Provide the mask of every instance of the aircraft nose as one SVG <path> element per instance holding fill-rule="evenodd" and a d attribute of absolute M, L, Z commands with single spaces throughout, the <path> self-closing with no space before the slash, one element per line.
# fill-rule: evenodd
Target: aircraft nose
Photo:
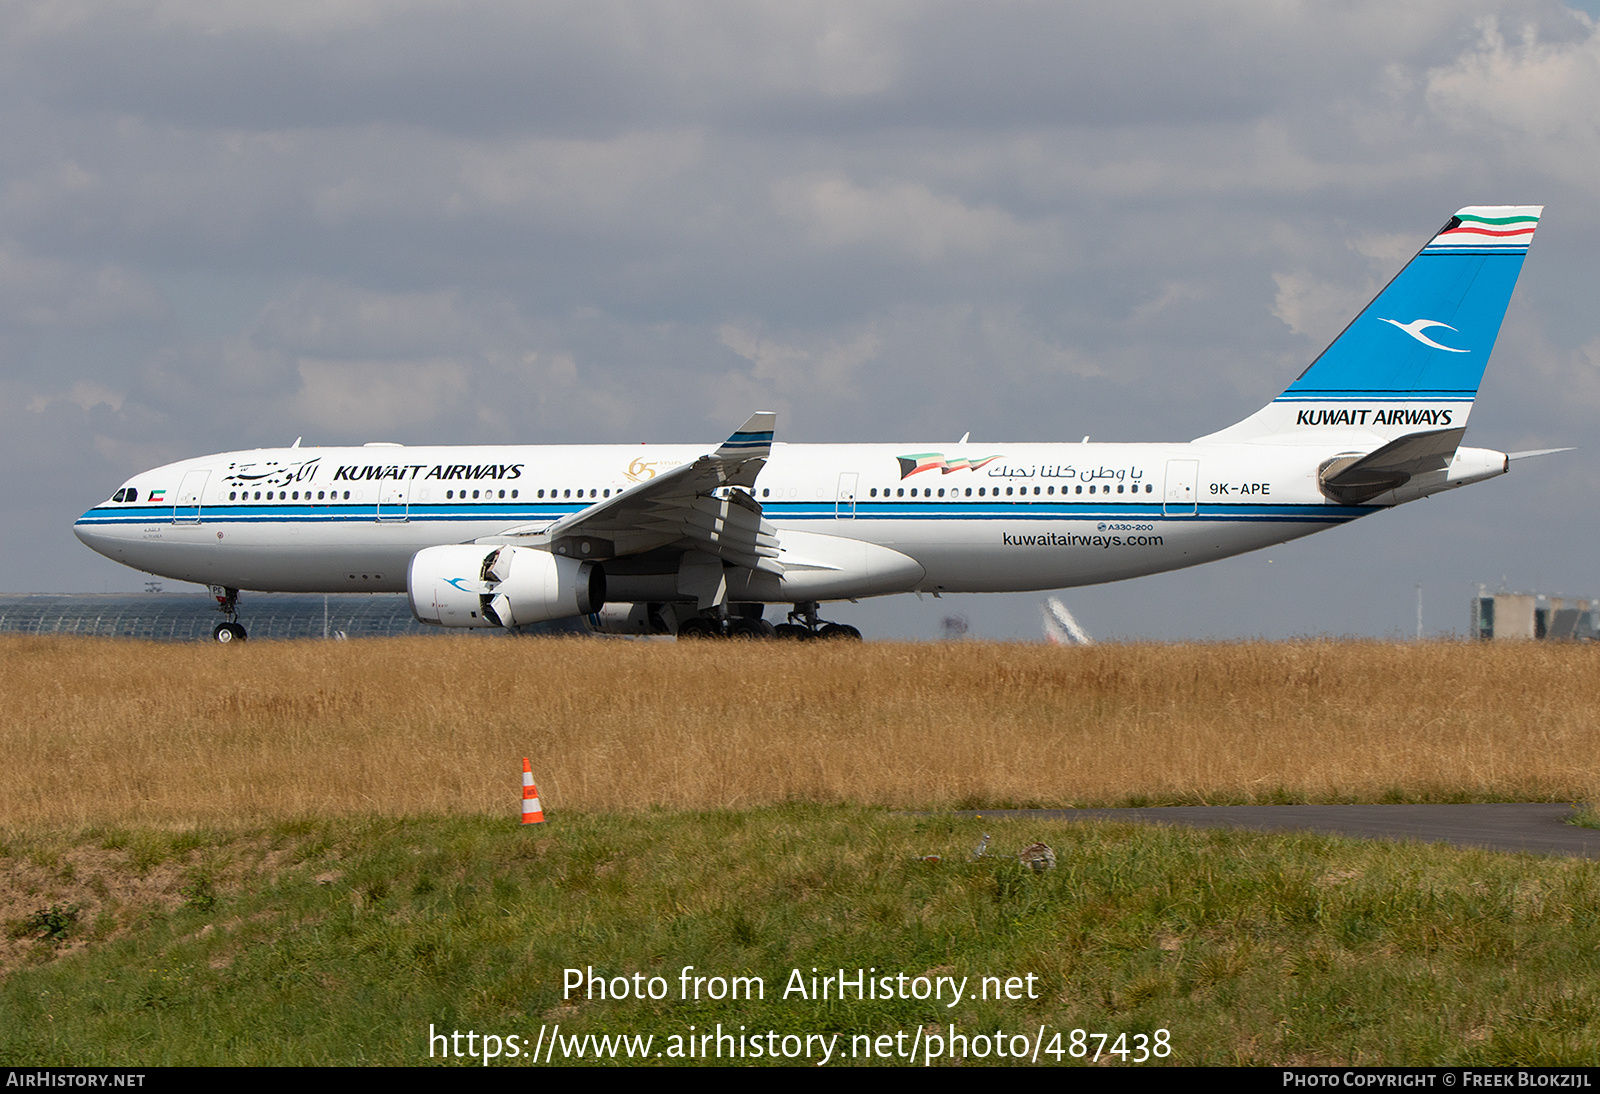
<path fill-rule="evenodd" d="M 74 535 L 89 548 L 103 555 L 109 556 L 117 540 L 112 527 L 95 523 L 93 519 L 94 510 L 91 510 L 78 519 L 73 528 Z"/>

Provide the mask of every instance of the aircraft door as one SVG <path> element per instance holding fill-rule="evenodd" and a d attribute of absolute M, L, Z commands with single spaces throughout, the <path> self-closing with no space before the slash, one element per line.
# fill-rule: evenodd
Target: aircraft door
<path fill-rule="evenodd" d="M 836 518 L 843 519 L 853 519 L 856 515 L 856 502 L 859 474 L 852 472 L 846 472 L 839 475 L 836 503 Z"/>
<path fill-rule="evenodd" d="M 379 482 L 376 519 L 381 522 L 403 522 L 409 520 L 408 509 L 411 484 L 409 480 L 399 479 L 384 479 Z"/>
<path fill-rule="evenodd" d="M 1166 466 L 1165 489 L 1163 515 L 1189 516 L 1197 513 L 1197 485 L 1199 460 L 1168 460 Z"/>
<path fill-rule="evenodd" d="M 175 499 L 172 520 L 173 524 L 200 524 L 203 492 L 209 477 L 209 470 L 190 470 L 184 475 Z"/>

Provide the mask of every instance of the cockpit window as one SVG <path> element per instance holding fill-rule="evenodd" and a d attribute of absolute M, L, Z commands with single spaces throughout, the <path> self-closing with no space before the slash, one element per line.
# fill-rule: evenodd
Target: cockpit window
<path fill-rule="evenodd" d="M 136 502 L 138 499 L 138 492 L 136 488 L 127 488 L 125 500 L 128 502 Z"/>
<path fill-rule="evenodd" d="M 114 493 L 111 500 L 114 502 L 133 502 L 138 500 L 138 491 L 134 488 L 129 488 L 125 487 Z"/>
<path fill-rule="evenodd" d="M 126 489 L 120 489 L 114 493 L 111 499 L 114 502 L 122 502 L 125 497 Z"/>

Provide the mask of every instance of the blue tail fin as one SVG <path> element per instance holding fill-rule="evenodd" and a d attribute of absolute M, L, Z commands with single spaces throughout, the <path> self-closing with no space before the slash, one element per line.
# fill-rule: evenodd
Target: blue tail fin
<path fill-rule="evenodd" d="M 1257 440 L 1287 443 L 1355 440 L 1356 434 L 1380 442 L 1420 430 L 1464 427 L 1543 206 L 1486 206 L 1462 208 L 1280 396 L 1250 418 L 1201 440 Z"/>

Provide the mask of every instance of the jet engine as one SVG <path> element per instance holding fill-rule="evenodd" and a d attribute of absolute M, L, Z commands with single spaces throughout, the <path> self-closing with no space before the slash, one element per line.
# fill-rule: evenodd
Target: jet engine
<path fill-rule="evenodd" d="M 604 571 L 598 563 L 561 557 L 537 549 L 508 546 L 490 547 L 466 544 L 429 547 L 412 556 L 406 583 L 414 616 L 425 623 L 454 627 L 506 627 L 591 614 L 604 606 L 606 590 Z"/>

